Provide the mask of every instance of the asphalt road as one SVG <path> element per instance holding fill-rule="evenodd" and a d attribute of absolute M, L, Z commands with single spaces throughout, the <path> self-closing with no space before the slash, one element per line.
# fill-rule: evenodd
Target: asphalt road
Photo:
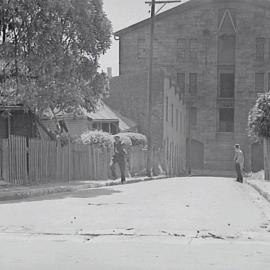
<path fill-rule="evenodd" d="M 93 269 L 126 269 L 175 269 L 180 270 L 184 269 L 264 270 L 270 270 L 270 204 L 248 185 L 236 183 L 231 179 L 203 177 L 191 178 L 186 177 L 110 187 L 59 195 L 52 195 L 47 197 L 17 202 L 0 203 L 0 270 L 62 269 L 69 270 Z"/>

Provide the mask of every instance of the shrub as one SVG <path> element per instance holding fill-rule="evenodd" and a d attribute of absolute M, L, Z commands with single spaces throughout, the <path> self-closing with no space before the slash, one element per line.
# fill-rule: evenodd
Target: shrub
<path fill-rule="evenodd" d="M 133 146 L 144 146 L 142 147 L 146 146 L 147 142 L 147 139 L 145 135 L 138 133 L 126 132 L 128 133 L 124 133 L 125 135 L 126 136 L 130 138 Z"/>
<path fill-rule="evenodd" d="M 94 145 L 105 148 L 106 147 L 112 147 L 114 142 L 113 136 L 110 134 L 105 132 L 99 131 L 85 131 L 76 142 L 79 142 L 85 144 L 89 144 Z"/>
<path fill-rule="evenodd" d="M 270 92 L 266 92 L 268 93 L 261 94 L 258 98 L 255 105 L 254 106 L 250 111 L 248 120 L 249 134 L 258 138 L 266 138 L 270 137 Z"/>

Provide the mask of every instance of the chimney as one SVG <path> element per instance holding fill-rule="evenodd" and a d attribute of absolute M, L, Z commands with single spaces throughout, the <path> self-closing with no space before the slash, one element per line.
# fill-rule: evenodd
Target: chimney
<path fill-rule="evenodd" d="M 112 67 L 107 67 L 107 74 L 108 78 L 112 78 Z"/>

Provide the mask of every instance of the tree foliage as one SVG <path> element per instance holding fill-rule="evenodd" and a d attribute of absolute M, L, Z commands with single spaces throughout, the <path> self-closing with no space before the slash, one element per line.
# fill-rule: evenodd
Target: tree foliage
<path fill-rule="evenodd" d="M 147 139 L 145 135 L 139 133 L 131 132 L 125 132 L 127 133 L 122 133 L 116 134 L 116 135 L 129 138 L 131 140 L 132 146 L 139 146 L 143 147 L 147 145 Z"/>
<path fill-rule="evenodd" d="M 98 71 L 98 62 L 100 55 L 105 53 L 111 44 L 111 24 L 103 10 L 102 0 L 0 0 L 0 60 L 0 104 L 22 103 L 40 113 L 44 110 L 49 108 L 55 113 L 59 111 L 75 111 L 82 106 L 92 111 L 101 97 L 107 93 L 107 78 L 105 74 Z"/>
<path fill-rule="evenodd" d="M 270 92 L 266 92 L 268 93 L 260 94 L 260 95 L 257 100 L 256 103 L 249 113 L 249 117 L 248 121 L 249 131 L 250 135 L 254 136 L 258 138 L 269 138 L 270 136 Z"/>
<path fill-rule="evenodd" d="M 112 135 L 106 132 L 95 130 L 97 131 L 89 131 L 89 130 L 81 134 L 80 138 L 77 139 L 76 142 L 79 143 L 94 145 L 98 146 L 102 148 L 108 147 L 112 147 L 113 145 L 114 140 Z"/>

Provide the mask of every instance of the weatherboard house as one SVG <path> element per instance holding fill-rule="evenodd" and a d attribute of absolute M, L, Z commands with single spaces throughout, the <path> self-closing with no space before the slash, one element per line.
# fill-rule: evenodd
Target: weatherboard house
<path fill-rule="evenodd" d="M 263 163 L 261 145 L 248 136 L 247 127 L 249 109 L 254 105 L 258 93 L 266 91 L 270 88 L 270 0 L 189 0 L 156 16 L 154 39 L 154 54 L 153 58 L 155 70 L 166 69 L 173 80 L 177 81 L 177 85 L 186 107 L 186 137 L 191 139 L 191 143 L 187 150 L 187 157 L 190 156 L 192 170 L 228 172 L 233 171 L 233 145 L 237 143 L 241 144 L 245 155 L 245 170 L 261 170 Z M 133 78 L 144 72 L 147 74 L 150 30 L 150 18 L 114 33 L 119 41 L 119 60 L 120 76 L 111 80 L 111 96 L 109 105 L 113 107 L 122 106 L 113 95 L 121 95 L 123 104 L 133 104 L 126 108 L 122 107 L 123 112 L 130 117 L 138 117 L 130 110 L 141 112 L 139 103 L 147 97 L 147 92 L 142 92 L 131 102 L 132 95 L 125 95 L 126 91 L 132 93 Z M 154 101 L 155 115 L 169 107 L 172 115 L 166 118 L 165 122 L 176 118 L 177 109 L 182 109 L 174 107 L 172 112 L 173 99 L 166 104 L 166 95 L 160 106 L 157 100 Z M 174 144 L 182 140 L 180 132 L 177 137 L 172 138 Z M 127 80 L 131 79 L 125 84 L 132 87 L 121 87 L 119 82 Z M 137 77 L 137 84 L 142 83 Z"/>

